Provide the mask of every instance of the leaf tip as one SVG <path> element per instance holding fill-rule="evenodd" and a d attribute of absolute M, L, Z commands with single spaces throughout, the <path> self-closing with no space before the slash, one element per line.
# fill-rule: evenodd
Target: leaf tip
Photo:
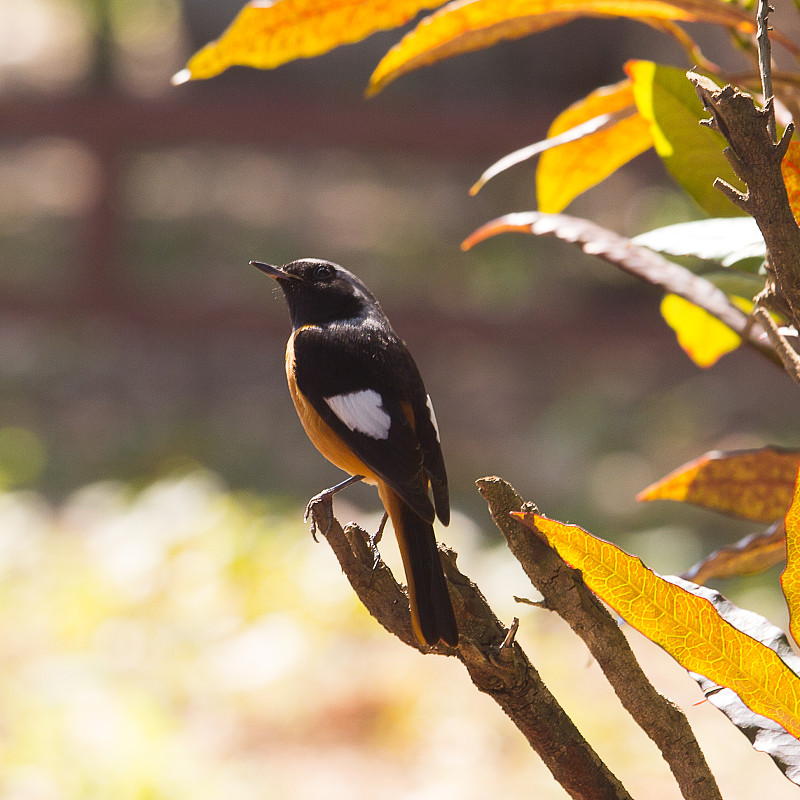
<path fill-rule="evenodd" d="M 653 483 L 636 494 L 635 497 L 636 502 L 646 502 L 658 499 L 658 494 L 657 490 L 660 483 Z"/>
<path fill-rule="evenodd" d="M 174 86 L 178 86 L 188 82 L 192 79 L 192 74 L 190 69 L 184 68 L 175 73 L 170 79 L 170 83 Z"/>
<path fill-rule="evenodd" d="M 460 243 L 460 249 L 464 252 L 468 251 L 476 244 L 481 241 L 483 237 L 479 236 L 479 231 L 475 231 L 471 234 Z"/>

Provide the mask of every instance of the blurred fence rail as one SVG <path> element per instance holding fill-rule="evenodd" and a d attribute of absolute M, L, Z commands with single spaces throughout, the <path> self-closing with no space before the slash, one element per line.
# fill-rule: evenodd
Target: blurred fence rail
<path fill-rule="evenodd" d="M 282 94 L 189 86 L 188 90 L 178 89 L 169 100 L 144 100 L 114 92 L 50 98 L 12 97 L 0 100 L 0 148 L 46 138 L 69 140 L 88 150 L 97 164 L 96 188 L 91 203 L 81 216 L 79 238 L 73 264 L 64 265 L 69 273 L 67 293 L 19 292 L 0 284 L 0 309 L 58 317 L 107 312 L 169 325 L 180 319 L 206 317 L 214 310 L 193 303 L 164 315 L 161 309 L 148 308 L 152 301 L 130 303 L 130 291 L 122 278 L 127 221 L 120 203 L 124 157 L 151 149 L 203 144 L 272 148 L 336 147 L 359 151 L 400 152 L 434 160 L 444 158 L 475 162 L 475 175 L 499 156 L 544 135 L 552 109 L 528 109 L 515 105 L 448 105 L 432 100 L 416 100 L 406 105 L 287 93 Z M 239 315 L 237 309 L 228 309 L 223 313 Z"/>

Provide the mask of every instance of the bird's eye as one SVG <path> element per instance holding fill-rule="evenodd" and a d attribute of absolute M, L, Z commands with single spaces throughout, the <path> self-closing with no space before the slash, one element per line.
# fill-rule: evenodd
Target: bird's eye
<path fill-rule="evenodd" d="M 319 279 L 327 279 L 333 276 L 334 272 L 333 268 L 327 264 L 321 264 L 316 267 L 314 271 L 315 277 Z"/>

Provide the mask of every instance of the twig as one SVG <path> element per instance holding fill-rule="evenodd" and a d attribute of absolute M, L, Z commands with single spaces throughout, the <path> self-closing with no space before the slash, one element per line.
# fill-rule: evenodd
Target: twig
<path fill-rule="evenodd" d="M 769 4 L 768 0 L 759 0 L 757 16 L 757 38 L 759 62 L 759 68 L 765 105 L 764 110 L 770 110 L 767 119 L 767 126 L 773 143 L 777 142 L 776 125 L 774 107 L 774 99 L 772 83 L 771 45 L 769 35 L 770 28 L 768 23 L 769 13 L 773 10 Z"/>
<path fill-rule="evenodd" d="M 760 306 L 756 306 L 752 313 L 753 317 L 762 325 L 770 341 L 781 360 L 787 373 L 800 386 L 800 356 L 783 335 L 766 309 Z"/>
<path fill-rule="evenodd" d="M 656 690 L 642 671 L 623 633 L 602 604 L 583 582 L 578 571 L 571 568 L 542 540 L 510 516 L 511 512 L 522 510 L 524 503 L 512 487 L 500 478 L 482 478 L 477 483 L 479 490 L 486 500 L 495 523 L 503 534 L 512 553 L 519 561 L 533 584 L 544 596 L 546 607 L 560 615 L 584 641 L 606 676 L 624 707 L 658 747 L 669 766 L 686 800 L 721 800 L 720 792 L 684 714 Z"/>
<path fill-rule="evenodd" d="M 632 800 L 627 791 L 582 736 L 572 721 L 547 688 L 520 646 L 513 638 L 514 626 L 507 631 L 487 603 L 477 586 L 456 568 L 454 553 L 440 547 L 440 553 L 448 580 L 459 629 L 459 647 L 454 649 L 444 646 L 427 648 L 420 645 L 413 634 L 407 595 L 382 560 L 375 566 L 369 535 L 353 524 L 343 529 L 334 516 L 325 537 L 360 600 L 380 624 L 407 644 L 421 651 L 455 656 L 463 663 L 476 687 L 493 698 L 519 729 L 567 793 L 576 800 Z M 320 526 L 327 525 L 328 517 L 319 505 L 311 508 Z"/>
<path fill-rule="evenodd" d="M 514 617 L 511 625 L 503 641 L 500 646 L 500 649 L 510 647 L 514 643 L 519 627 L 519 618 Z"/>

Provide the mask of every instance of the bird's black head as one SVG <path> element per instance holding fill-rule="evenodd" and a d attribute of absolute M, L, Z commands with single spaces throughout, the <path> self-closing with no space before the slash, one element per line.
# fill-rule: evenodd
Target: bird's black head
<path fill-rule="evenodd" d="M 277 281 L 282 289 L 288 304 L 293 327 L 297 328 L 307 324 L 322 324 L 326 322 L 350 319 L 368 314 L 374 309 L 380 313 L 378 303 L 364 284 L 352 273 L 340 266 L 328 261 L 307 258 L 294 261 L 282 267 L 277 267 L 261 262 L 251 261 L 250 263 Z"/>

